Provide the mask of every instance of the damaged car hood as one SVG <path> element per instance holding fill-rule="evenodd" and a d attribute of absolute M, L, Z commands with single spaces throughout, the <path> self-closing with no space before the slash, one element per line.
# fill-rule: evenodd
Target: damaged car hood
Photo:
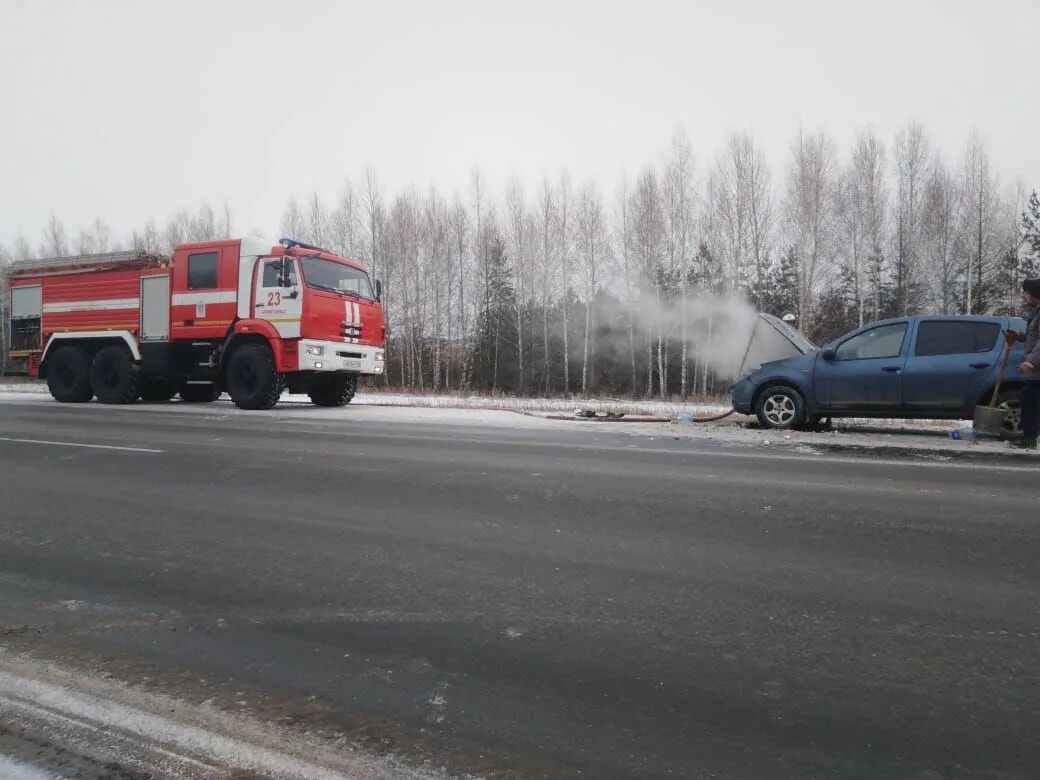
<path fill-rule="evenodd" d="M 766 364 L 815 353 L 819 349 L 799 332 L 773 315 L 760 313 L 754 324 L 746 345 L 738 376 L 745 376 L 759 369 Z"/>

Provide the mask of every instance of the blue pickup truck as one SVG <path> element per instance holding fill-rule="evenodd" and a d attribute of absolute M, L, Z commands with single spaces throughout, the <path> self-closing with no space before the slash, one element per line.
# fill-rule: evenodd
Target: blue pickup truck
<path fill-rule="evenodd" d="M 784 429 L 808 426 L 826 418 L 843 417 L 972 419 L 975 405 L 989 404 L 1005 348 L 1005 330 L 1024 332 L 1027 324 L 1021 318 L 976 316 L 927 316 L 892 319 L 870 323 L 818 349 L 798 345 L 799 355 L 763 364 L 732 386 L 732 402 L 737 413 L 755 414 L 763 427 Z M 1020 433 L 1020 404 L 1021 378 L 1015 366 L 1023 360 L 1021 342 L 1013 348 L 997 404 L 1008 409 L 1004 435 L 1012 437 Z"/>

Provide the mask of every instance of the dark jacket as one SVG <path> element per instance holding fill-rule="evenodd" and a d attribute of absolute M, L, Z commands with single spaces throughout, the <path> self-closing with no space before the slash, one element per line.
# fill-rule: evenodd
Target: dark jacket
<path fill-rule="evenodd" d="M 1022 373 L 1022 379 L 1030 381 L 1040 381 L 1040 308 L 1034 310 L 1029 319 L 1024 342 L 1024 361 L 1032 363 L 1035 368 L 1032 373 Z"/>

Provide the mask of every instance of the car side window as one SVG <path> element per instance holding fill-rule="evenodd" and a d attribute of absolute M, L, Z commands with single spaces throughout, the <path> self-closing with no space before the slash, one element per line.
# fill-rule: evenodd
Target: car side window
<path fill-rule="evenodd" d="M 995 323 L 964 321 L 921 321 L 918 326 L 914 355 L 919 356 L 929 356 L 986 353 L 993 349 L 1000 332 L 1000 325 Z"/>
<path fill-rule="evenodd" d="M 880 326 L 856 335 L 839 345 L 835 351 L 835 360 L 858 360 L 876 358 L 894 358 L 900 355 L 907 328 L 907 322 Z"/>

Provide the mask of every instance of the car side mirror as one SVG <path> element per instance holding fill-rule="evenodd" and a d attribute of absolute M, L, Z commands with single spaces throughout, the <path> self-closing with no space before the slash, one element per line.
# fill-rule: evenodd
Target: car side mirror
<path fill-rule="evenodd" d="M 826 349 L 822 351 L 821 356 L 822 359 L 827 362 L 833 362 L 836 358 L 835 351 L 832 349 Z"/>
<path fill-rule="evenodd" d="M 382 300 L 382 281 L 377 279 L 375 282 L 375 295 L 377 302 Z"/>
<path fill-rule="evenodd" d="M 292 287 L 291 279 L 292 275 L 292 261 L 290 257 L 283 257 L 281 263 L 279 285 L 284 288 Z"/>

